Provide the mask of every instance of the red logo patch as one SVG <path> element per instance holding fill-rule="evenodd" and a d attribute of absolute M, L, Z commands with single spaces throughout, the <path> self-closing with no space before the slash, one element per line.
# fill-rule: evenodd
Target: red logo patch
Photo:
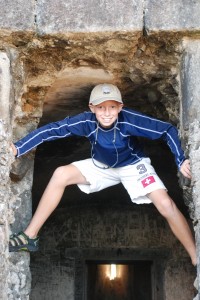
<path fill-rule="evenodd" d="M 150 176 L 141 181 L 142 184 L 144 188 L 155 182 L 155 180 L 154 176 Z"/>

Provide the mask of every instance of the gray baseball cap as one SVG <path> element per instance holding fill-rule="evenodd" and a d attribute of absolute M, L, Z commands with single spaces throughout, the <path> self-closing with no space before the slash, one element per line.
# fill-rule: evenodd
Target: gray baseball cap
<path fill-rule="evenodd" d="M 108 84 L 104 83 L 105 84 L 100 84 L 94 87 L 91 93 L 89 101 L 89 104 L 96 105 L 108 100 L 113 100 L 123 104 L 122 97 L 118 87 L 112 84 Z"/>

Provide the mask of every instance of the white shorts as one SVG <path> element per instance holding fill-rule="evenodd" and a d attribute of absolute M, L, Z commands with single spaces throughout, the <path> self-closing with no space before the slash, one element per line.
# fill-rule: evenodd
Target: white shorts
<path fill-rule="evenodd" d="M 132 202 L 139 204 L 153 202 L 146 195 L 158 189 L 167 189 L 156 173 L 153 167 L 149 158 L 144 158 L 136 164 L 130 165 L 124 167 L 103 169 L 105 165 L 99 162 L 95 161 L 96 167 L 91 159 L 92 158 L 74 162 L 72 164 L 77 167 L 86 179 L 89 184 L 78 184 L 78 187 L 84 192 L 88 194 L 90 193 L 99 191 L 111 186 L 118 185 L 116 184 L 122 183 L 125 188 L 130 196 Z"/>

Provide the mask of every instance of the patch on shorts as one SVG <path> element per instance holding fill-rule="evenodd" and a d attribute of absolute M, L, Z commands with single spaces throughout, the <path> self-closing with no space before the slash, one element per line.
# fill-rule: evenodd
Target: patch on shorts
<path fill-rule="evenodd" d="M 154 177 L 155 176 L 149 176 L 145 178 L 146 179 L 141 180 L 141 182 L 144 188 L 148 186 L 156 181 Z"/>

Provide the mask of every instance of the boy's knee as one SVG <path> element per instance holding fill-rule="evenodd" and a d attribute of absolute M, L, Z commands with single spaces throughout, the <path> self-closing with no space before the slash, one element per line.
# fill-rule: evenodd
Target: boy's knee
<path fill-rule="evenodd" d="M 58 184 L 66 187 L 67 186 L 73 184 L 82 183 L 84 182 L 85 184 L 85 179 L 78 169 L 74 166 L 72 164 L 68 164 L 70 165 L 61 166 L 57 168 L 54 172 L 53 177 L 52 175 L 52 180 Z"/>
<path fill-rule="evenodd" d="M 172 199 L 169 197 L 165 197 L 160 199 L 159 203 L 155 203 L 156 206 L 158 210 L 161 214 L 163 217 L 167 218 L 171 216 L 173 213 L 174 215 L 174 211 L 176 207 L 176 206 Z"/>
<path fill-rule="evenodd" d="M 56 169 L 53 174 L 52 178 L 57 181 L 61 183 L 63 182 L 64 183 L 67 185 L 67 170 L 66 166 L 61 166 L 57 168 Z"/>

